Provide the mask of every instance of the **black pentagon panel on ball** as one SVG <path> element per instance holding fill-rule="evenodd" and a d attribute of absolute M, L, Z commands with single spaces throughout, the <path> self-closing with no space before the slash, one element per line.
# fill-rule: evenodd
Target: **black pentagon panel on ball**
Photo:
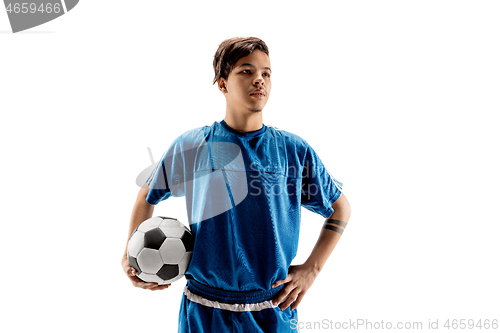
<path fill-rule="evenodd" d="M 181 238 L 181 240 L 183 243 L 185 247 L 187 252 L 192 251 L 193 251 L 194 245 L 194 236 L 190 233 L 186 231 L 185 231 Z"/>
<path fill-rule="evenodd" d="M 166 264 L 156 273 L 157 276 L 166 281 L 178 276 L 179 272 L 179 268 L 178 265 L 174 265 Z"/>
<path fill-rule="evenodd" d="M 128 259 L 130 266 L 134 268 L 136 271 L 136 275 L 138 275 L 142 272 L 137 262 L 137 259 L 131 256 L 129 256 Z"/>
<path fill-rule="evenodd" d="M 144 247 L 147 248 L 154 249 L 158 250 L 161 246 L 166 238 L 166 237 L 162 231 L 158 228 L 155 228 L 146 232 L 145 231 L 144 243 Z"/>

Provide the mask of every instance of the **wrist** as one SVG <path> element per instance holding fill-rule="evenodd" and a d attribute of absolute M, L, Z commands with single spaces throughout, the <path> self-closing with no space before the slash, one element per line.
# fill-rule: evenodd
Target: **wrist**
<path fill-rule="evenodd" d="M 308 271 L 312 273 L 316 277 L 320 272 L 322 268 L 322 267 L 318 262 L 306 260 L 306 261 L 304 264 L 304 266 L 306 266 Z"/>

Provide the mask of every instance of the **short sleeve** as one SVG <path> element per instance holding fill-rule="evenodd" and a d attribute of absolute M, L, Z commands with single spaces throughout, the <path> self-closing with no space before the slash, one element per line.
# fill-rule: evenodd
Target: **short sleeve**
<path fill-rule="evenodd" d="M 146 201 L 152 205 L 155 205 L 162 201 L 168 199 L 171 195 L 176 197 L 185 195 L 184 166 L 184 157 L 182 151 L 182 145 L 179 137 L 172 144 L 164 154 L 154 170 L 146 182 L 149 188 L 149 190 Z"/>
<path fill-rule="evenodd" d="M 326 218 L 330 216 L 334 211 L 331 206 L 340 196 L 342 191 L 343 183 L 332 177 L 312 147 L 308 146 L 303 166 L 302 180 L 301 203 L 302 206 L 311 211 L 319 214 Z"/>

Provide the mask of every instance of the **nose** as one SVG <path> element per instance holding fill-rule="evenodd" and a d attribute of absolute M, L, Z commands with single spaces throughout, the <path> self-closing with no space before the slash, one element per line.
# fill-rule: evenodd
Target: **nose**
<path fill-rule="evenodd" d="M 264 85 L 264 80 L 260 74 L 259 76 L 254 79 L 254 85 Z"/>

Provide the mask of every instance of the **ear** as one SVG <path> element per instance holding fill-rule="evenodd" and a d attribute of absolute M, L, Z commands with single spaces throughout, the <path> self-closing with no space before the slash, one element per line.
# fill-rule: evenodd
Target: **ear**
<path fill-rule="evenodd" d="M 227 93 L 226 80 L 223 78 L 219 78 L 218 82 L 217 80 L 219 90 L 225 94 Z"/>

